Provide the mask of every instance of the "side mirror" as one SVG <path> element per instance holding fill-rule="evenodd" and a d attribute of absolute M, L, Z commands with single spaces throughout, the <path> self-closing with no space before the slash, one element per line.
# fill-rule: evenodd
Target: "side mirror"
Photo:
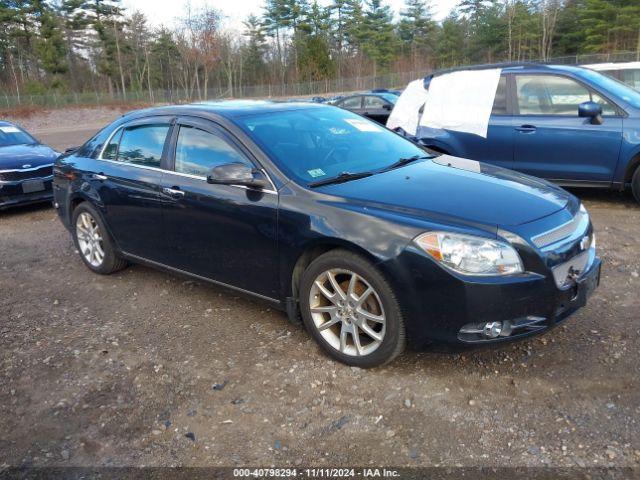
<path fill-rule="evenodd" d="M 602 106 L 596 102 L 590 101 L 580 103 L 578 111 L 578 116 L 584 118 L 591 118 L 591 123 L 597 125 L 602 124 Z"/>
<path fill-rule="evenodd" d="M 388 104 L 384 104 L 383 107 L 383 109 L 390 111 L 392 110 L 392 105 Z"/>
<path fill-rule="evenodd" d="M 207 182 L 211 184 L 236 185 L 250 186 L 257 188 L 266 188 L 269 184 L 264 174 L 259 170 L 254 169 L 244 163 L 234 162 L 216 166 L 212 168 L 207 178 Z"/>

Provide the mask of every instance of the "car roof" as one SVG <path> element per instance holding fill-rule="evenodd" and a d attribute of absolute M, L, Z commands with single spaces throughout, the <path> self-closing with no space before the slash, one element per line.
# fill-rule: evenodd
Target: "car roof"
<path fill-rule="evenodd" d="M 368 92 L 359 92 L 346 95 L 343 96 L 339 99 L 343 99 L 361 96 L 370 96 L 379 97 L 384 99 L 386 98 L 385 96 L 390 94 L 390 92 L 372 92 L 366 91 Z"/>
<path fill-rule="evenodd" d="M 502 63 L 475 65 L 438 70 L 426 76 L 425 80 L 441 75 L 458 71 L 473 70 L 481 70 L 501 68 L 506 73 L 512 73 L 520 71 L 560 71 L 577 74 L 585 70 L 583 67 L 570 65 L 564 65 L 548 64 L 532 62 L 505 62 L 507 63 Z"/>
<path fill-rule="evenodd" d="M 123 115 L 124 117 L 131 118 L 143 117 L 153 115 L 195 115 L 201 117 L 208 117 L 219 116 L 230 119 L 255 114 L 279 112 L 313 108 L 333 108 L 324 104 L 309 102 L 280 102 L 249 100 L 230 100 L 228 101 L 217 101 L 180 105 L 163 106 L 131 111 Z"/>
<path fill-rule="evenodd" d="M 12 123 L 7 121 L 1 120 L 0 121 L 0 126 L 16 126 Z"/>

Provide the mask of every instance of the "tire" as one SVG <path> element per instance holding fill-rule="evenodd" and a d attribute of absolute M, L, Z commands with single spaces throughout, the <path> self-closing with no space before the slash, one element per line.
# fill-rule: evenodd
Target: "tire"
<path fill-rule="evenodd" d="M 637 167 L 634 174 L 632 178 L 632 191 L 635 198 L 638 203 L 640 203 L 640 166 L 638 167 Z"/>
<path fill-rule="evenodd" d="M 96 273 L 106 275 L 127 267 L 127 262 L 117 256 L 113 242 L 105 226 L 101 216 L 89 202 L 83 202 L 76 207 L 72 214 L 72 234 L 75 245 L 79 252 L 82 260 L 89 269 Z"/>
<path fill-rule="evenodd" d="M 364 368 L 376 367 L 391 362 L 403 351 L 406 343 L 405 324 L 400 306 L 390 285 L 381 272 L 366 258 L 347 250 L 337 249 L 328 252 L 314 260 L 302 275 L 299 300 L 304 325 L 316 342 L 333 358 L 348 365 Z"/>

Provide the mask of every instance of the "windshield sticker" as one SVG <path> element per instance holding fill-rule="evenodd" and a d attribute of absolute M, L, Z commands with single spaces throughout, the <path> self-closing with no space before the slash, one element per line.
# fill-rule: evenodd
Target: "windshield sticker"
<path fill-rule="evenodd" d="M 345 119 L 346 122 L 360 131 L 365 132 L 383 132 L 382 128 L 379 127 L 371 122 L 367 120 L 361 119 Z"/>
<path fill-rule="evenodd" d="M 313 178 L 322 177 L 320 176 L 324 176 L 327 174 L 321 169 L 320 168 L 316 169 L 308 170 L 308 174 Z"/>
<path fill-rule="evenodd" d="M 4 132 L 5 133 L 20 133 L 20 130 L 17 128 L 13 126 L 0 126 L 0 131 Z"/>

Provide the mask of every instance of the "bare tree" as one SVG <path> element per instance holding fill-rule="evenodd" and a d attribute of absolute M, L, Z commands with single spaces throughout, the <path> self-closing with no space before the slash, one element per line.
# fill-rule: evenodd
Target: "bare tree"
<path fill-rule="evenodd" d="M 558 15 L 559 12 L 562 6 L 560 0 L 541 0 L 541 7 L 542 34 L 541 39 L 541 54 L 544 61 L 550 58 L 552 49 Z"/>

